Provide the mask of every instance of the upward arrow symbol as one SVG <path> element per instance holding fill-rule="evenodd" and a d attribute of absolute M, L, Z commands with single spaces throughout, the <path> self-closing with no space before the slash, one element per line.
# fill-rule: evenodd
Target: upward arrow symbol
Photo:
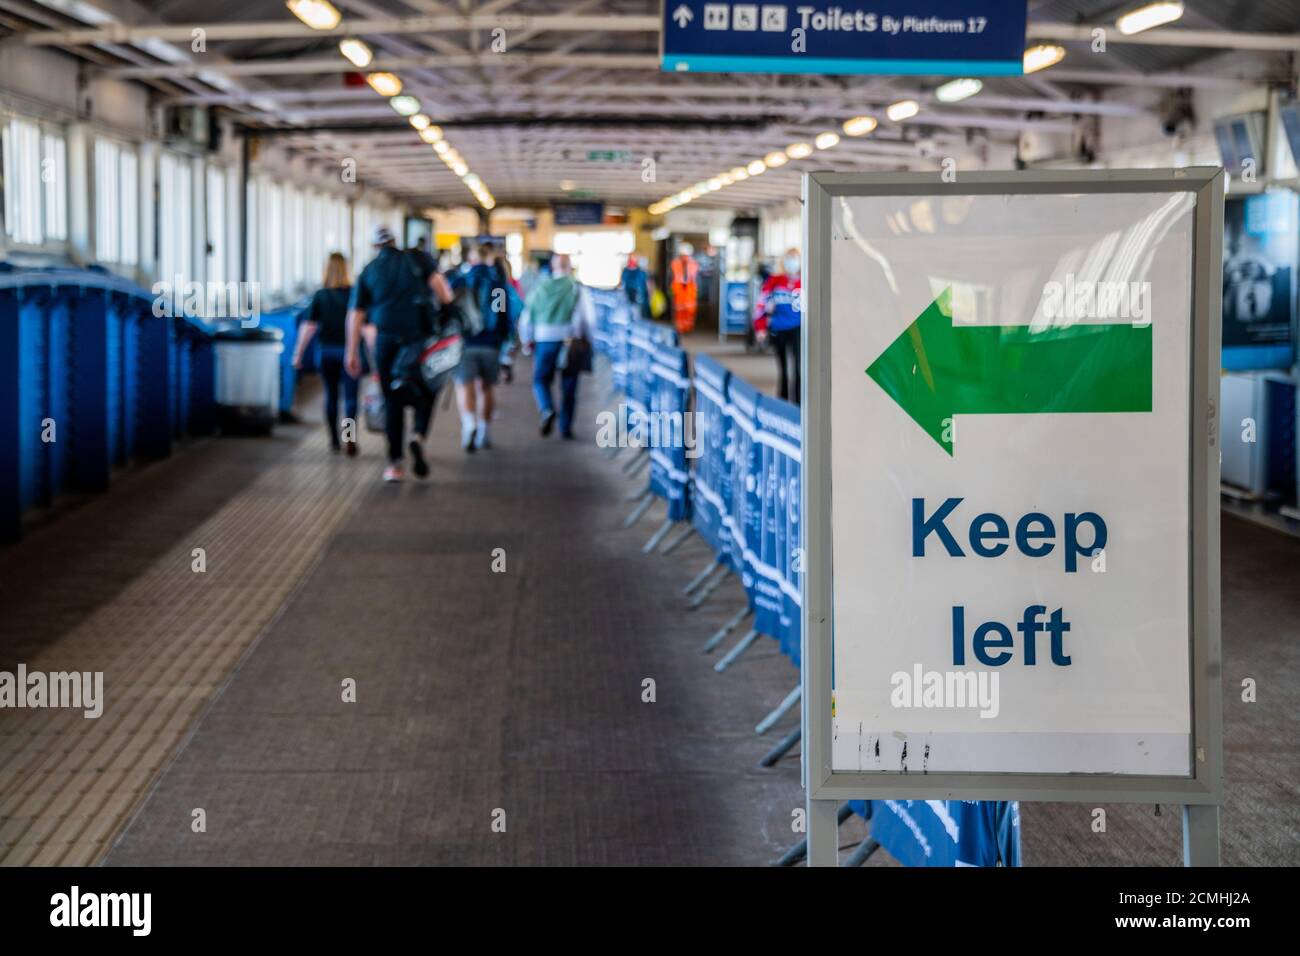
<path fill-rule="evenodd" d="M 693 13 L 686 5 L 682 4 L 677 7 L 671 16 L 677 23 L 680 28 L 685 28 L 688 23 L 693 19 Z"/>

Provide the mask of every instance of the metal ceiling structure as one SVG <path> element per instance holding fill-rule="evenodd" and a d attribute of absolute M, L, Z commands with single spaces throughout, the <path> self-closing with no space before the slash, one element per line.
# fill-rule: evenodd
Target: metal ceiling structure
<path fill-rule="evenodd" d="M 1115 17 L 1136 4 L 1088 0 L 1030 0 L 1029 42 L 1059 42 L 1068 52 L 1062 64 L 1032 76 L 987 78 L 980 94 L 953 105 L 933 101 L 941 77 L 843 77 L 661 73 L 658 65 L 660 0 L 333 0 L 343 19 L 334 31 L 311 30 L 277 0 L 163 0 L 0 0 L 0 35 L 8 41 L 69 50 L 102 74 L 149 84 L 165 102 L 205 105 L 231 112 L 239 124 L 301 153 L 334 164 L 353 157 L 367 182 L 417 207 L 472 204 L 462 180 L 376 92 L 356 83 L 355 68 L 337 50 L 340 36 L 360 36 L 375 54 L 367 70 L 393 71 L 501 205 L 524 205 L 588 194 L 615 204 L 643 205 L 825 131 L 839 132 L 843 120 L 867 113 L 881 118 L 877 130 L 701 198 L 699 202 L 755 207 L 796 197 L 801 169 L 913 169 L 949 147 L 977 151 L 986 143 L 1012 148 L 1022 133 L 1073 134 L 1109 115 L 1159 123 L 1152 111 L 1115 94 L 1127 87 L 1195 87 L 1293 83 L 1300 42 L 1300 7 L 1292 0 L 1190 0 L 1179 23 L 1125 38 L 1112 28 Z M 1204 65 L 1227 50 L 1249 51 L 1252 70 L 1218 73 Z M 889 102 L 912 98 L 924 107 L 916 117 L 895 125 L 883 117 Z M 1096 27 L 1107 28 L 1105 53 L 1092 51 Z M 204 51 L 192 52 L 195 30 L 203 31 Z"/>

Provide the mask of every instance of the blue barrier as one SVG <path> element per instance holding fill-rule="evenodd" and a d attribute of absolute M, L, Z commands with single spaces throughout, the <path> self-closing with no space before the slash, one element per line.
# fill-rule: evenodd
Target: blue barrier
<path fill-rule="evenodd" d="M 1003 801 L 873 801 L 870 814 L 872 837 L 904 866 L 1020 866 L 1020 833 L 1018 803 Z M 867 817 L 864 801 L 852 801 L 854 811 Z"/>
<path fill-rule="evenodd" d="M 694 409 L 701 423 L 698 435 L 699 453 L 691 473 L 691 516 L 693 526 L 715 554 L 730 556 L 729 529 L 725 521 L 731 498 L 731 472 L 728 466 L 727 455 L 730 439 L 730 418 L 726 395 L 730 373 L 719 363 L 707 355 L 697 355 L 694 360 Z"/>
<path fill-rule="evenodd" d="M 690 480 L 686 443 L 691 385 L 687 353 L 679 348 L 660 342 L 652 342 L 651 351 L 649 406 L 651 438 L 649 491 L 667 501 L 669 521 L 682 521 L 690 516 L 689 490 Z"/>
<path fill-rule="evenodd" d="M 783 652 L 798 666 L 800 660 L 801 608 L 800 583 L 797 568 L 801 567 L 799 508 L 801 468 L 801 426 L 799 408 L 786 401 L 760 394 L 756 412 L 758 427 L 757 438 L 761 448 L 760 480 L 763 505 L 760 523 L 761 547 L 755 562 L 755 628 L 778 639 Z"/>
<path fill-rule="evenodd" d="M 730 487 L 731 491 L 730 506 L 722 521 L 728 532 L 727 563 L 738 573 L 750 606 L 754 608 L 755 584 L 754 560 L 761 545 L 760 529 L 761 503 L 759 480 L 761 449 L 756 440 L 757 430 L 756 416 L 759 394 L 749 383 L 734 375 L 728 379 L 727 396 L 729 449 Z"/>
<path fill-rule="evenodd" d="M 176 438 L 210 433 L 215 425 L 213 351 L 210 335 L 203 324 L 186 317 L 154 316 L 152 294 L 103 270 L 60 268 L 20 270 L 0 262 L 0 460 L 0 537 L 11 541 L 20 535 L 23 514 L 30 508 L 49 505 L 65 492 L 98 492 L 107 489 L 112 469 L 134 460 L 158 459 L 169 454 Z"/>
<path fill-rule="evenodd" d="M 784 654 L 800 667 L 802 570 L 800 496 L 802 475 L 800 411 L 790 403 L 763 395 L 707 355 L 693 358 L 693 408 L 702 418 L 695 458 L 684 479 L 667 468 L 668 456 L 651 454 L 651 490 L 668 499 L 672 520 L 685 516 L 673 510 L 672 482 L 684 484 L 684 506 L 697 533 L 705 540 L 719 561 L 737 572 L 754 615 L 753 630 L 777 639 Z M 906 866 L 1020 866 L 1019 811 L 1016 802 L 970 801 L 851 801 L 850 808 L 870 820 L 872 838 Z M 673 411 L 691 404 L 681 384 L 687 358 L 679 349 L 656 345 L 657 327 L 640 319 L 620 324 L 618 304 L 597 302 L 598 348 L 616 372 L 614 382 L 629 406 L 638 411 Z M 687 465 L 684 455 L 672 465 Z M 615 331 L 623 324 L 626 338 Z"/>

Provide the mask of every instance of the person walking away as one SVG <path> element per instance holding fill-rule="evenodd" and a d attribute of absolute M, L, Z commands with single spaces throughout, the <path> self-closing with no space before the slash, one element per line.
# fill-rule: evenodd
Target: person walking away
<path fill-rule="evenodd" d="M 767 334 L 773 346 L 779 370 L 778 396 L 799 405 L 801 400 L 800 353 L 801 319 L 801 265 L 799 251 L 791 247 L 782 258 L 780 270 L 765 281 L 760 292 L 759 309 L 767 321 Z M 792 363 L 793 375 L 788 372 Z"/>
<path fill-rule="evenodd" d="M 649 301 L 649 278 L 638 257 L 634 254 L 629 257 L 627 264 L 622 271 L 618 286 L 625 294 L 630 303 L 634 305 L 641 318 L 646 319 L 650 318 Z"/>
<path fill-rule="evenodd" d="M 360 274 L 352 290 L 348 311 L 345 367 L 349 375 L 359 377 L 361 371 L 360 348 L 361 326 L 368 322 L 375 328 L 374 357 L 386 408 L 387 463 L 382 478 L 391 483 L 405 479 L 404 459 L 409 450 L 415 475 L 424 479 L 429 471 L 424 449 L 436 395 L 414 401 L 415 425 L 410 441 L 404 446 L 405 406 L 392 391 L 393 362 L 404 345 L 421 342 L 432 333 L 436 310 L 452 300 L 451 290 L 437 272 L 430 273 L 415 257 L 398 250 L 389 227 L 380 224 L 371 238 L 377 254 Z"/>
<path fill-rule="evenodd" d="M 319 334 L 320 348 L 319 368 L 324 392 L 325 419 L 333 451 L 344 449 L 350 458 L 357 454 L 358 377 L 353 376 L 345 370 L 346 346 L 346 319 L 351 291 L 351 283 L 346 260 L 341 253 L 335 252 L 329 255 L 321 289 L 314 294 L 301 325 L 293 361 L 293 368 L 301 369 L 305 352 L 314 338 Z M 343 408 L 346 434 L 341 442 L 338 416 L 340 386 L 343 393 Z"/>
<path fill-rule="evenodd" d="M 568 256 L 556 254 L 552 259 L 552 277 L 541 281 L 529 296 L 520 323 L 520 337 L 526 353 L 536 345 L 533 384 L 540 415 L 540 433 L 544 438 L 552 432 L 556 417 L 551 388 L 560 355 L 566 344 L 570 346 L 568 354 L 573 355 L 576 341 L 589 349 L 593 338 L 595 311 L 589 294 L 572 275 L 572 265 Z M 565 368 L 561 377 L 562 400 L 559 415 L 559 424 L 562 437 L 569 440 L 574 438 L 572 427 L 576 410 L 578 382 L 578 368 Z"/>
<path fill-rule="evenodd" d="M 671 262 L 672 282 L 672 302 L 675 327 L 679 334 L 684 335 L 694 330 L 698 300 L 698 287 L 699 265 L 693 258 L 694 250 L 690 243 L 684 243 L 680 246 L 678 256 Z"/>
<path fill-rule="evenodd" d="M 503 254 L 498 256 L 497 263 L 506 281 L 508 305 L 509 330 L 500 350 L 499 361 L 502 378 L 507 385 L 513 382 L 514 353 L 518 344 L 518 322 L 523 310 L 524 294 L 520 281 L 513 276 L 508 256 Z"/>
<path fill-rule="evenodd" d="M 455 384 L 462 425 L 461 446 L 467 453 L 490 448 L 489 425 L 494 409 L 493 389 L 500 375 L 500 352 L 510 333 L 510 290 L 507 276 L 500 263 L 500 257 L 490 245 L 479 247 L 475 263 L 464 276 L 452 282 L 453 291 L 465 290 L 477 306 L 483 320 L 483 330 L 465 338 L 463 358 L 455 373 Z"/>

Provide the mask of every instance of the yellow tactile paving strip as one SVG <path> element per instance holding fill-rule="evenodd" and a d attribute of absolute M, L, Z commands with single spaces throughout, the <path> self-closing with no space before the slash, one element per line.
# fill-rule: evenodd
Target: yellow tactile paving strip
<path fill-rule="evenodd" d="M 169 545 L 145 571 L 126 582 L 108 582 L 116 594 L 21 662 L 31 671 L 103 671 L 105 708 L 99 719 L 85 719 L 80 710 L 0 710 L 0 865 L 93 865 L 103 856 L 191 725 L 320 554 L 360 494 L 379 478 L 373 461 L 344 461 L 326 452 L 323 434 L 315 434 L 293 447 L 203 521 Z M 206 549 L 206 572 L 192 571 L 192 548 Z M 22 618 L 42 610 L 24 606 L 4 627 L 22 627 Z M 66 587 L 106 585 L 94 580 L 66 583 Z M 52 589 L 44 601 L 55 604 L 59 592 Z"/>

